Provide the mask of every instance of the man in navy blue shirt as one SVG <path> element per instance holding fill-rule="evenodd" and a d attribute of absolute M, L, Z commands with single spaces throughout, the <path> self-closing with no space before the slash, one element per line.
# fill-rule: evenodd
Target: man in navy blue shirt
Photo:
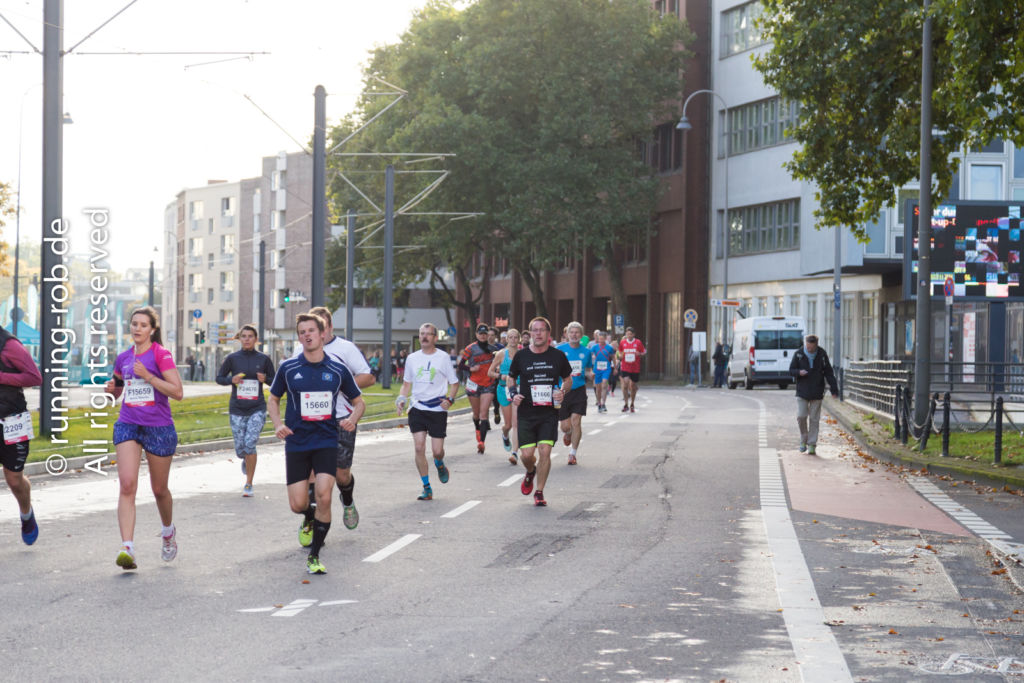
<path fill-rule="evenodd" d="M 271 387 L 268 411 L 278 438 L 285 440 L 286 480 L 291 510 L 305 517 L 299 532 L 299 545 L 311 547 L 307 562 L 307 571 L 312 574 L 323 574 L 327 572 L 318 557 L 331 524 L 331 495 L 335 481 L 339 429 L 354 431 L 365 410 L 365 403 L 351 374 L 345 365 L 328 356 L 323 349 L 324 320 L 318 316 L 306 313 L 296 316 L 296 331 L 304 353 L 281 363 Z M 353 411 L 346 418 L 335 421 L 335 409 L 342 395 L 350 402 Z M 311 470 L 316 476 L 315 486 L 316 508 L 311 505 L 307 483 Z M 280 399 L 287 391 L 288 397 L 285 418 L 282 423 L 280 412 Z"/>

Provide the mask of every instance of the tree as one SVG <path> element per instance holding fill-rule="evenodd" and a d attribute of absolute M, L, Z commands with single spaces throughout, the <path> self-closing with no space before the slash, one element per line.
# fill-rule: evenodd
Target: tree
<path fill-rule="evenodd" d="M 658 17 L 647 0 L 519 0 L 482 0 L 460 11 L 449 2 L 433 2 L 417 15 L 399 43 L 375 50 L 367 67 L 367 76 L 377 76 L 410 92 L 406 99 L 374 124 L 371 139 L 395 149 L 456 153 L 444 163 L 451 175 L 428 202 L 435 211 L 482 211 L 480 218 L 452 223 L 438 218 L 419 221 L 413 238 L 426 249 L 423 255 L 449 267 L 461 282 L 470 284 L 466 267 L 472 254 L 482 251 L 487 258 L 505 258 L 522 277 L 540 314 L 547 313 L 542 275 L 590 249 L 604 258 L 608 268 L 619 269 L 618 260 L 607 257 L 614 246 L 647 235 L 660 187 L 637 153 L 637 141 L 650 139 L 655 124 L 677 116 L 687 29 L 675 16 Z M 382 109 L 383 103 L 366 99 L 361 104 L 363 121 Z"/>
<path fill-rule="evenodd" d="M 12 200 L 10 184 L 0 182 L 0 230 L 6 225 L 5 219 L 15 214 L 16 208 Z M 8 263 L 8 244 L 4 241 L 0 241 L 0 276 L 9 277 L 11 273 Z"/>
<path fill-rule="evenodd" d="M 817 183 L 820 206 L 816 213 L 818 227 L 849 226 L 865 240 L 864 224 L 875 219 L 882 207 L 894 204 L 894 190 L 918 177 L 922 20 L 922 5 L 894 0 L 866 1 L 858 0 L 765 0 L 762 27 L 772 43 L 768 53 L 754 62 L 766 81 L 786 99 L 800 103 L 800 121 L 790 133 L 801 146 L 787 167 L 795 177 Z M 963 147 L 978 147 L 1000 137 L 1024 145 L 1024 117 L 1018 105 L 1024 95 L 1024 49 L 1019 38 L 1024 22 L 1024 0 L 932 0 L 934 56 L 933 125 L 938 132 L 933 141 L 931 165 L 937 180 L 931 187 L 935 204 L 947 192 L 958 160 L 950 156 Z"/>

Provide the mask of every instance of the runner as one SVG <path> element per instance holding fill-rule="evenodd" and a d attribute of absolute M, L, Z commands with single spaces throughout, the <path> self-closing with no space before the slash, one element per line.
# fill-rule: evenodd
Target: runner
<path fill-rule="evenodd" d="M 488 332 L 488 343 L 492 351 L 496 353 L 505 347 L 506 342 L 504 341 L 505 333 L 500 333 L 496 327 L 490 326 Z M 494 418 L 494 424 L 497 425 L 501 423 L 500 404 L 497 400 L 493 402 Z M 495 393 L 497 396 L 499 383 L 495 383 Z"/>
<path fill-rule="evenodd" d="M 299 544 L 310 549 L 306 570 L 311 574 L 326 574 L 326 569 L 318 557 L 331 525 L 331 494 L 335 484 L 338 458 L 339 431 L 354 432 L 366 406 L 347 367 L 323 351 L 325 327 L 323 317 L 304 312 L 296 317 L 296 331 L 303 348 L 303 353 L 282 363 L 270 388 L 269 415 L 274 425 L 276 435 L 285 442 L 286 484 L 291 511 L 304 516 L 299 531 Z M 343 395 L 351 405 L 353 412 L 340 419 L 334 418 Z M 315 475 L 316 508 L 312 507 L 307 484 L 311 470 Z M 287 391 L 288 397 L 284 423 L 280 415 L 280 399 Z"/>
<path fill-rule="evenodd" d="M 598 331 L 595 335 L 597 341 L 591 348 L 594 367 L 594 384 L 599 414 L 607 412 L 606 403 L 606 394 L 608 390 L 608 384 L 611 377 L 615 362 L 615 349 L 607 342 L 605 333 Z"/>
<path fill-rule="evenodd" d="M 257 461 L 256 445 L 266 420 L 266 403 L 263 392 L 263 384 L 269 384 L 274 375 L 274 364 L 268 356 L 256 350 L 257 332 L 255 326 L 246 323 L 234 337 L 240 341 L 241 349 L 226 357 L 215 379 L 218 384 L 232 387 L 229 405 L 229 416 L 236 454 L 241 460 L 241 470 L 246 479 L 243 489 L 243 497 L 253 497 L 252 485 Z"/>
<path fill-rule="evenodd" d="M 521 460 L 526 470 L 520 489 L 523 495 L 528 495 L 533 491 L 535 477 L 537 489 L 534 493 L 534 506 L 547 506 L 543 491 L 550 469 L 550 453 L 558 432 L 558 407 L 571 384 L 572 369 L 565 354 L 550 345 L 551 326 L 544 317 L 532 319 L 529 326 L 531 346 L 516 353 L 510 366 L 506 385 L 512 394 L 518 415 L 518 434 L 522 455 Z"/>
<path fill-rule="evenodd" d="M 619 382 L 620 374 L 618 359 L 618 342 L 613 334 L 609 334 L 607 340 L 608 345 L 611 346 L 615 353 L 615 358 L 611 368 L 611 372 L 608 383 L 608 395 L 613 397 Z"/>
<path fill-rule="evenodd" d="M 586 385 L 587 375 L 592 374 L 593 364 L 593 355 L 581 342 L 584 330 L 581 323 L 574 321 L 567 326 L 567 342 L 557 346 L 568 358 L 572 372 L 572 386 L 561 403 L 559 414 L 564 445 L 571 447 L 566 464 L 576 465 L 579 445 L 582 435 L 582 416 L 586 415 L 588 399 Z"/>
<path fill-rule="evenodd" d="M 133 348 L 122 352 L 114 363 L 113 377 L 106 385 L 106 391 L 116 399 L 123 393 L 124 399 L 113 432 L 120 488 L 117 509 L 118 522 L 122 538 L 122 546 L 115 563 L 125 570 L 137 569 L 133 539 L 136 520 L 136 496 L 142 452 L 146 452 L 151 486 L 161 521 L 162 559 L 169 562 L 177 555 L 176 530 L 172 520 L 173 502 L 168 486 L 169 473 L 178 438 L 171 414 L 169 399 L 181 400 L 183 396 L 182 382 L 170 352 L 163 347 L 159 319 L 154 309 L 148 306 L 134 310 L 130 317 L 130 331 L 134 344 Z"/>
<path fill-rule="evenodd" d="M 3 442 L 0 446 L 0 463 L 3 467 L 5 480 L 18 504 L 21 518 L 21 533 L 24 544 L 31 545 L 38 539 L 39 530 L 31 503 L 31 486 L 28 478 L 23 471 L 29 453 L 30 441 L 33 437 L 31 414 L 28 409 L 23 388 L 42 385 L 42 376 L 28 351 L 16 337 L 0 326 L 0 420 L 3 426 Z"/>
<path fill-rule="evenodd" d="M 506 333 L 506 346 L 496 354 L 488 371 L 489 376 L 498 380 L 496 391 L 496 396 L 504 414 L 505 420 L 502 429 L 502 437 L 505 450 L 510 453 L 509 461 L 513 466 L 518 463 L 517 411 L 512 407 L 511 396 L 506 385 L 506 380 L 511 362 L 518 350 L 521 337 L 519 331 L 511 327 Z"/>
<path fill-rule="evenodd" d="M 481 322 L 476 329 L 476 337 L 477 341 L 465 347 L 460 356 L 460 367 L 467 369 L 470 373 L 466 383 L 466 392 L 471 404 L 476 435 L 478 453 L 484 453 L 486 436 L 489 429 L 489 409 L 495 396 L 496 382 L 487 374 L 493 359 L 494 352 L 488 341 L 489 327 Z"/>
<path fill-rule="evenodd" d="M 314 307 L 308 313 L 321 317 L 324 321 L 324 351 L 337 361 L 342 362 L 352 375 L 357 386 L 361 390 L 373 385 L 376 379 L 361 351 L 353 342 L 333 334 L 332 314 L 326 307 Z M 354 504 L 354 476 L 351 472 L 357 430 L 350 431 L 342 429 L 338 431 L 336 479 L 343 505 L 343 522 L 346 528 L 350 530 L 357 528 L 359 520 L 358 510 Z M 349 416 L 354 409 L 343 393 L 337 404 L 336 418 L 340 420 Z M 313 492 L 313 481 L 309 485 L 311 499 L 315 499 Z M 294 356 L 299 356 L 303 352 L 300 348 Z"/>
<path fill-rule="evenodd" d="M 444 444 L 448 416 L 447 412 L 454 402 L 459 384 L 446 352 L 436 349 L 437 329 L 433 324 L 425 323 L 419 327 L 420 349 L 407 357 L 403 385 L 396 399 L 396 407 L 400 416 L 405 410 L 410 393 L 414 403 L 409 411 L 408 424 L 414 439 L 415 462 L 420 476 L 423 488 L 418 500 L 432 500 L 432 490 L 429 480 L 429 470 L 425 455 L 427 435 L 431 438 L 431 448 L 438 477 L 442 484 L 449 482 L 449 471 L 444 462 Z"/>
<path fill-rule="evenodd" d="M 641 340 L 635 337 L 633 327 L 626 327 L 625 336 L 619 343 L 618 349 L 619 369 L 622 380 L 624 404 L 622 412 L 635 412 L 635 399 L 637 391 L 642 357 L 646 354 L 646 350 Z"/>

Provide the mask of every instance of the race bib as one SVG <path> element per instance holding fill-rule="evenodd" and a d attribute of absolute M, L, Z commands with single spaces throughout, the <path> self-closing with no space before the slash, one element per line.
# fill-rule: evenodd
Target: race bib
<path fill-rule="evenodd" d="M 305 392 L 301 394 L 300 411 L 302 421 L 321 421 L 330 419 L 332 415 L 331 391 L 320 391 L 318 392 Z"/>
<path fill-rule="evenodd" d="M 510 402 L 512 401 L 513 397 L 508 386 L 504 386 L 503 391 L 505 392 L 506 400 Z"/>
<path fill-rule="evenodd" d="M 31 413 L 27 411 L 22 413 L 6 417 L 1 420 L 3 428 L 3 433 L 4 443 L 8 445 L 33 439 Z"/>
<path fill-rule="evenodd" d="M 608 361 L 601 360 L 596 362 L 596 371 L 605 371 L 608 367 Z"/>
<path fill-rule="evenodd" d="M 577 377 L 582 374 L 582 368 L 583 362 L 580 360 L 571 360 L 569 361 L 572 371 L 572 376 Z"/>
<path fill-rule="evenodd" d="M 625 362 L 630 363 L 634 363 L 636 360 L 636 353 L 632 351 L 627 351 L 624 355 Z"/>
<path fill-rule="evenodd" d="M 478 389 L 478 385 L 473 381 L 471 380 L 467 380 L 466 385 L 466 390 L 469 391 L 475 391 Z"/>
<path fill-rule="evenodd" d="M 552 405 L 552 385 L 533 385 L 531 388 L 531 401 L 534 406 L 548 406 Z"/>
<path fill-rule="evenodd" d="M 237 385 L 236 392 L 237 398 L 241 400 L 257 400 L 259 397 L 259 384 L 258 380 L 250 380 L 243 380 Z"/>
<path fill-rule="evenodd" d="M 153 385 L 142 379 L 135 378 L 125 380 L 124 405 L 135 407 L 143 407 L 155 405 L 155 391 Z"/>

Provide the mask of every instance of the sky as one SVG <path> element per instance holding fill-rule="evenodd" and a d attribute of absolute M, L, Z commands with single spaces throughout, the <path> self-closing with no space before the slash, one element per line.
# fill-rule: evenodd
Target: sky
<path fill-rule="evenodd" d="M 413 16 L 428 0 L 198 0 L 91 0 L 65 3 L 65 51 L 124 8 L 128 8 L 64 58 L 64 109 L 74 122 L 64 127 L 64 217 L 70 221 L 72 251 L 89 250 L 86 208 L 108 208 L 113 241 L 110 262 L 113 270 L 147 266 L 151 258 L 162 263 L 163 211 L 181 189 L 205 185 L 208 179 L 237 180 L 261 174 L 261 157 L 300 149 L 294 138 L 305 144 L 313 134 L 313 88 L 322 84 L 327 92 L 327 123 L 334 123 L 351 110 L 362 86 L 362 69 L 373 46 L 397 42 Z M 38 244 L 41 238 L 42 134 L 42 56 L 33 54 L 0 55 L 0 180 L 17 187 L 21 148 L 21 240 Z M 42 50 L 43 0 L 0 0 L 0 14 Z M 226 56 L 99 56 L 86 52 L 234 51 L 271 53 L 206 65 Z M 33 49 L 6 24 L 0 20 L 0 51 Z M 15 222 L 12 218 L 1 237 L 10 244 L 14 243 Z M 245 98 L 246 94 L 270 116 L 277 125 Z"/>

